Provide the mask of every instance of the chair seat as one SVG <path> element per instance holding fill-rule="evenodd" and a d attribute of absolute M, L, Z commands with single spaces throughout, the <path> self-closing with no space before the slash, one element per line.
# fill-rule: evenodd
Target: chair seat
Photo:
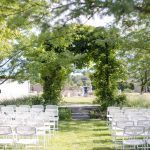
<path fill-rule="evenodd" d="M 129 140 L 125 140 L 124 139 L 123 144 L 128 145 L 132 145 L 136 146 L 137 145 L 144 145 L 145 143 L 145 141 L 141 139 L 133 139 Z"/>
<path fill-rule="evenodd" d="M 23 144 L 28 145 L 29 143 L 29 145 L 33 144 L 37 144 L 38 142 L 38 140 L 36 139 L 20 139 L 15 143 L 19 144 Z"/>
<path fill-rule="evenodd" d="M 14 140 L 12 139 L 0 139 L 0 144 L 13 144 L 14 142 Z"/>

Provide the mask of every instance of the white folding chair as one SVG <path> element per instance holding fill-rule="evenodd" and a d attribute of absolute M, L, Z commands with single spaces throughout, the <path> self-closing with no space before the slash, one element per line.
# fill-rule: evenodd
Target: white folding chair
<path fill-rule="evenodd" d="M 16 111 L 16 105 L 8 105 L 5 107 L 13 107 L 14 111 Z"/>
<path fill-rule="evenodd" d="M 38 108 L 34 107 L 36 108 L 32 107 L 30 110 L 30 113 L 33 114 L 37 115 L 42 112 L 43 112 L 43 108 Z"/>
<path fill-rule="evenodd" d="M 58 129 L 59 113 L 58 115 L 59 111 L 58 113 L 58 106 L 54 105 L 47 105 L 45 110 L 45 114 L 48 114 L 51 119 L 51 123 L 52 122 L 54 121 L 55 123 L 55 129 L 59 130 Z"/>
<path fill-rule="evenodd" d="M 42 110 L 43 112 L 44 110 L 44 106 L 42 105 L 32 105 L 32 108 L 38 108 Z"/>
<path fill-rule="evenodd" d="M 116 121 L 116 124 L 113 126 L 111 132 L 112 130 L 112 138 L 115 145 L 115 148 L 118 149 L 122 148 L 122 139 L 124 134 L 123 133 L 125 127 L 128 126 L 133 126 L 134 124 L 134 122 L 133 121 L 123 120 L 119 120 L 121 121 Z"/>
<path fill-rule="evenodd" d="M 58 106 L 56 105 L 46 105 L 46 109 L 58 109 Z"/>
<path fill-rule="evenodd" d="M 146 129 L 142 126 L 127 126 L 124 128 L 123 143 L 123 150 L 131 149 L 135 150 L 133 149 L 144 149 L 146 144 L 145 139 L 145 134 L 144 136 L 145 130 Z"/>
<path fill-rule="evenodd" d="M 54 120 L 50 117 L 48 113 L 42 112 L 44 113 L 40 113 L 38 117 L 39 120 L 43 120 L 44 122 L 45 130 L 47 134 L 45 135 L 48 135 L 49 140 L 54 134 L 55 130 L 55 120 Z"/>
<path fill-rule="evenodd" d="M 10 146 L 14 148 L 15 146 L 15 142 L 11 127 L 9 126 L 0 126 L 0 145 L 4 148 L 2 149 L 6 149 L 7 146 Z"/>
<path fill-rule="evenodd" d="M 0 108 L 2 109 L 1 110 L 2 114 L 7 114 L 5 115 L 14 114 L 14 108 L 10 106 L 5 106 Z"/>
<path fill-rule="evenodd" d="M 36 128 L 36 135 L 38 136 L 39 142 L 40 147 L 44 147 L 45 150 L 46 145 L 47 141 L 46 143 L 46 128 L 45 127 L 44 120 L 37 118 L 31 119 L 31 118 L 27 120 L 27 125 L 32 126 Z"/>
<path fill-rule="evenodd" d="M 36 128 L 34 127 L 29 126 L 25 125 L 24 126 L 20 126 L 16 127 L 16 133 L 17 141 L 16 139 L 17 149 L 19 145 L 20 146 L 25 146 L 25 148 L 27 148 L 31 149 L 31 147 L 36 147 L 34 148 L 39 149 L 39 142 L 38 138 L 36 134 Z M 24 147 L 23 148 L 24 150 Z"/>
<path fill-rule="evenodd" d="M 27 109 L 29 113 L 30 111 L 30 107 L 31 109 L 30 105 L 19 105 L 20 108 L 24 108 L 26 110 Z"/>
<path fill-rule="evenodd" d="M 16 108 L 16 113 L 26 113 L 30 112 L 30 106 L 28 105 L 20 105 L 20 106 Z"/>

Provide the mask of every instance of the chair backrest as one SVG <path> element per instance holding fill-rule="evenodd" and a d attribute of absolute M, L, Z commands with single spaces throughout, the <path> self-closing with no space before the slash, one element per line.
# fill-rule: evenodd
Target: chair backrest
<path fill-rule="evenodd" d="M 58 109 L 58 106 L 56 105 L 46 105 L 46 109 Z"/>
<path fill-rule="evenodd" d="M 123 121 L 118 121 L 116 122 L 116 126 L 121 129 L 123 129 L 127 126 L 134 126 L 134 122 L 133 121 L 129 121 L 121 120 Z"/>
<path fill-rule="evenodd" d="M 33 112 L 34 113 L 38 113 L 43 112 L 43 108 L 38 108 L 34 107 L 36 108 L 32 107 L 30 110 L 31 114 Z"/>
<path fill-rule="evenodd" d="M 11 107 L 7 106 L 8 107 L 5 106 L 3 107 L 1 107 L 1 112 L 4 114 L 9 114 L 14 113 L 14 108 L 10 106 Z"/>
<path fill-rule="evenodd" d="M 0 105 L 0 110 L 1 112 L 1 107 L 4 107 L 4 105 Z"/>
<path fill-rule="evenodd" d="M 142 126 L 126 126 L 124 129 L 124 135 L 131 136 L 135 136 L 133 137 L 138 136 L 139 136 L 143 134 L 144 134 L 145 130 L 146 129 Z"/>
<path fill-rule="evenodd" d="M 58 110 L 56 109 L 46 109 L 45 112 L 46 115 L 47 113 L 50 117 L 54 117 L 58 116 Z"/>
<path fill-rule="evenodd" d="M 32 105 L 32 108 L 40 108 L 44 110 L 44 106 L 42 105 Z"/>
<path fill-rule="evenodd" d="M 12 134 L 12 130 L 10 126 L 0 126 L 0 135 L 7 135 Z"/>
<path fill-rule="evenodd" d="M 19 126 L 17 127 L 16 128 L 16 133 L 17 135 L 26 136 L 31 136 L 36 134 L 36 128 L 31 126 Z"/>
<path fill-rule="evenodd" d="M 8 105 L 5 107 L 13 107 L 14 111 L 16 111 L 16 105 Z"/>
<path fill-rule="evenodd" d="M 16 112 L 29 112 L 30 110 L 30 106 L 28 105 L 20 105 L 20 106 L 16 108 Z"/>
<path fill-rule="evenodd" d="M 129 120 L 134 121 L 135 126 L 137 124 L 139 120 L 147 120 L 147 117 L 145 116 L 132 116 L 134 117 L 130 117 Z"/>

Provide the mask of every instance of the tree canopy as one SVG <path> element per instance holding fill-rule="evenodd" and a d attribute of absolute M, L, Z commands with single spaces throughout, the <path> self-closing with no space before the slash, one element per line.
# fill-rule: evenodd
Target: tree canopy
<path fill-rule="evenodd" d="M 97 86 L 97 96 L 99 97 L 98 102 L 101 102 L 106 109 L 107 104 L 111 105 L 115 103 L 114 93 L 117 88 L 117 81 L 123 78 L 126 71 L 126 66 L 122 64 L 121 57 L 117 55 L 119 51 L 123 52 L 128 59 L 133 70 L 139 74 L 136 78 L 140 79 L 142 73 L 142 80 L 146 70 L 146 83 L 144 80 L 144 86 L 149 83 L 149 69 L 147 72 L 147 61 L 149 65 L 149 58 L 148 56 L 150 52 L 149 45 L 150 45 L 149 40 L 150 1 L 148 0 L 80 0 L 54 0 L 50 1 L 44 0 L 15 0 L 11 1 L 7 0 L 1 0 L 0 3 L 0 51 L 0 76 L 5 79 L 10 78 L 21 80 L 29 80 L 42 83 L 44 87 L 44 93 L 43 95 L 46 100 L 45 103 L 49 103 L 49 100 L 53 99 L 52 104 L 58 103 L 64 80 L 72 68 L 72 64 L 79 68 L 88 65 L 92 62 L 95 70 L 93 83 Z M 79 20 L 82 15 L 89 19 L 95 15 L 102 17 L 109 15 L 114 17 L 117 24 L 120 28 L 123 24 L 122 32 L 120 32 L 113 27 L 98 28 L 72 23 L 75 19 Z M 141 71 L 136 71 L 139 69 L 137 66 L 137 61 Z"/>

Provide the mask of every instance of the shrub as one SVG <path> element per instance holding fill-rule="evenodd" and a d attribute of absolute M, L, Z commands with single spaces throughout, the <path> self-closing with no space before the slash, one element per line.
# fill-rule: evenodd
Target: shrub
<path fill-rule="evenodd" d="M 125 103 L 126 105 L 127 99 L 125 94 L 122 94 L 115 97 L 115 105 L 120 107 L 124 105 Z"/>
<path fill-rule="evenodd" d="M 59 119 L 62 120 L 71 120 L 71 110 L 67 108 L 59 108 Z"/>
<path fill-rule="evenodd" d="M 97 110 L 91 110 L 89 113 L 91 119 L 96 119 L 101 118 L 101 114 L 99 109 L 95 109 Z"/>
<path fill-rule="evenodd" d="M 23 105 L 31 105 L 29 106 L 33 105 L 44 104 L 44 99 L 40 96 L 29 96 L 31 97 L 26 97 L 14 99 L 0 101 L 0 105 L 18 105 L 16 106 Z"/>

